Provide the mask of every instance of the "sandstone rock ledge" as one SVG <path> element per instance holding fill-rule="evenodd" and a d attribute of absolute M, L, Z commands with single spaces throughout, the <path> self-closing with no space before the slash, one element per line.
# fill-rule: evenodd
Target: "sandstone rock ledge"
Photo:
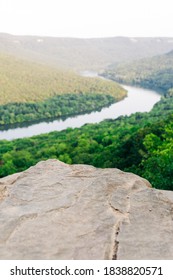
<path fill-rule="evenodd" d="M 173 259 L 173 192 L 153 190 L 147 181 L 133 174 L 123 172 L 117 169 L 100 169 L 85 165 L 68 165 L 56 160 L 50 160 L 40 163 L 24 172 L 9 176 L 0 180 L 0 259 L 99 259 Z"/>

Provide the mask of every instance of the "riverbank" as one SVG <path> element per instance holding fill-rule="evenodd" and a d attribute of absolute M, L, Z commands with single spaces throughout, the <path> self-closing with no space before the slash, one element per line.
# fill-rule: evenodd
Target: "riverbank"
<path fill-rule="evenodd" d="M 121 116 L 129 115 L 133 113 L 140 112 L 148 112 L 152 109 L 153 105 L 159 101 L 161 97 L 157 92 L 129 86 L 122 86 L 129 92 L 126 98 L 118 102 L 113 104 L 107 108 L 104 108 L 98 112 L 94 112 L 76 116 L 70 117 L 64 120 L 64 118 L 56 120 L 51 121 L 47 120 L 38 124 L 34 124 L 24 127 L 20 128 L 16 128 L 2 131 L 0 131 L 0 139 L 10 140 L 19 138 L 30 137 L 34 135 L 38 135 L 44 133 L 48 133 L 52 131 L 61 131 L 68 128 L 78 128 L 88 123 L 98 123 L 106 119 L 115 119 Z"/>
<path fill-rule="evenodd" d="M 99 110 L 112 104 L 116 102 L 121 99 L 116 100 L 116 98 L 110 95 L 99 94 L 91 93 L 86 94 L 84 93 L 77 94 L 67 94 L 55 96 L 45 100 L 45 101 L 34 103 L 11 103 L 4 105 L 0 105 L 0 130 L 6 130 L 6 128 L 12 128 L 17 127 L 24 123 L 29 125 L 36 121 L 39 122 L 51 119 L 54 120 L 59 117 L 63 118 L 69 116 L 78 115 L 90 112 Z"/>

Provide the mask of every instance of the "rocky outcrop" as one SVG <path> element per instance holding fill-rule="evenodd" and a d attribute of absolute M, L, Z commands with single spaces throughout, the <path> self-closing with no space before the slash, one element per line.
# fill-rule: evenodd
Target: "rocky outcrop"
<path fill-rule="evenodd" d="M 100 169 L 85 165 L 68 165 L 56 160 L 50 160 L 40 163 L 24 172 L 9 176 L 0 180 L 0 259 L 99 259 L 173 259 L 173 192 L 152 189 L 147 181 L 133 174 L 123 172 L 117 169 Z"/>

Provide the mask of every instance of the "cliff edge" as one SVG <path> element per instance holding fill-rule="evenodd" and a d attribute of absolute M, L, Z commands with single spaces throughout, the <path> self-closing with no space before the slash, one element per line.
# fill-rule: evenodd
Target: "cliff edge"
<path fill-rule="evenodd" d="M 95 259 L 99 260 L 108 259 L 173 259 L 173 192 L 152 189 L 147 181 L 133 174 L 123 172 L 117 169 L 101 169 L 85 165 L 69 165 L 56 160 L 41 162 L 25 171 L 0 179 L 0 259 Z"/>

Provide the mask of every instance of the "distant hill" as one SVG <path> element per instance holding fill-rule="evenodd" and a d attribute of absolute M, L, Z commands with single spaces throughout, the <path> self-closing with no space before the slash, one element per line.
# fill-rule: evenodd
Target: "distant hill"
<path fill-rule="evenodd" d="M 130 84 L 140 86 L 146 88 L 154 89 L 159 91 L 162 93 L 167 94 L 167 91 L 173 88 L 173 50 L 172 50 L 166 54 L 138 60 L 129 63 L 111 64 L 103 74 L 105 76 L 120 83 Z"/>
<path fill-rule="evenodd" d="M 125 95 L 126 91 L 116 83 L 111 81 L 107 81 L 99 78 L 82 77 L 71 71 L 67 71 L 59 70 L 55 68 L 37 63 L 30 62 L 26 60 L 20 59 L 12 55 L 8 55 L 0 54 L 0 104 L 5 104 L 13 102 L 23 103 L 21 102 L 36 102 L 44 100 L 50 97 L 63 94 L 90 93 L 105 94 L 112 95 L 116 100 L 120 99 Z"/>
<path fill-rule="evenodd" d="M 167 53 L 167 56 L 173 56 L 173 50 L 171 50 L 171 51 Z"/>
<path fill-rule="evenodd" d="M 121 37 L 107 38 L 85 39 L 63 38 L 46 37 L 36 36 L 16 36 L 0 33 L 0 53 L 5 53 L 17 56 L 22 58 L 47 64 L 58 67 L 69 68 L 77 70 L 101 70 L 108 66 L 109 64 L 143 58 L 161 54 L 171 51 L 173 48 L 173 38 L 133 38 Z"/>

